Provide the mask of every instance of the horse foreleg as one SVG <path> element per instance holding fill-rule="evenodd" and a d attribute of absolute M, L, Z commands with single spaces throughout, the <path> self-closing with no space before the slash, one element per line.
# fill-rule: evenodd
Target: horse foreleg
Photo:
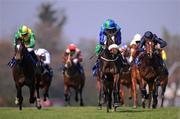
<path fill-rule="evenodd" d="M 162 81 L 160 85 L 161 85 L 162 90 L 161 95 L 162 100 L 161 103 L 161 107 L 163 107 L 164 99 L 164 94 L 166 90 L 167 82 L 168 80 L 168 76 L 167 79 L 163 79 L 167 81 Z"/>
<path fill-rule="evenodd" d="M 78 89 L 75 89 L 75 100 L 77 103 L 79 99 L 78 98 L 78 91 L 79 93 Z"/>
<path fill-rule="evenodd" d="M 49 96 L 48 93 L 49 87 L 45 87 L 44 89 L 44 93 L 43 94 L 44 98 L 43 101 L 46 101 Z"/>
<path fill-rule="evenodd" d="M 22 86 L 16 86 L 17 90 L 17 96 L 15 101 L 16 102 L 14 103 L 19 105 L 19 110 L 22 110 L 22 104 L 23 100 L 22 93 Z"/>
<path fill-rule="evenodd" d="M 152 96 L 154 90 L 153 84 L 151 83 L 150 84 L 147 84 L 149 86 L 149 95 L 148 95 L 148 108 L 151 108 Z M 154 99 L 153 99 L 153 102 L 154 102 Z M 153 97 L 153 98 L 155 98 Z"/>
<path fill-rule="evenodd" d="M 145 108 L 145 102 L 147 98 L 147 93 L 146 88 L 147 82 L 143 80 L 145 79 L 141 79 L 140 84 L 141 93 L 142 101 L 142 107 Z"/>
<path fill-rule="evenodd" d="M 70 90 L 68 86 L 64 84 L 64 92 L 65 100 L 68 105 L 70 105 L 70 93 L 69 95 L 70 91 Z"/>
<path fill-rule="evenodd" d="M 79 92 L 80 94 L 80 106 L 84 106 L 82 93 L 83 88 L 81 88 Z"/>
<path fill-rule="evenodd" d="M 33 85 L 29 87 L 30 92 L 30 96 L 29 101 L 31 104 L 35 102 L 36 98 L 35 93 L 35 89 L 34 85 Z"/>
<path fill-rule="evenodd" d="M 121 84 L 120 85 L 120 89 L 119 93 L 120 97 L 120 102 L 122 106 L 124 103 L 124 90 Z"/>
<path fill-rule="evenodd" d="M 162 98 L 161 103 L 161 107 L 163 107 L 164 99 L 164 94 L 166 89 L 166 85 L 162 87 L 161 98 Z"/>
<path fill-rule="evenodd" d="M 136 86 L 137 82 L 135 78 L 132 78 L 132 86 L 131 90 L 132 88 L 133 98 L 133 108 L 137 108 L 137 87 Z"/>
<path fill-rule="evenodd" d="M 40 99 L 39 90 L 39 85 L 36 85 L 36 92 L 37 96 L 36 103 L 36 107 L 39 109 L 41 109 Z"/>
<path fill-rule="evenodd" d="M 97 76 L 96 88 L 97 86 L 98 94 L 98 109 L 102 109 L 102 100 L 101 102 L 103 94 L 101 93 L 103 93 L 102 90 L 101 82 L 99 78 Z"/>
<path fill-rule="evenodd" d="M 113 87 L 114 85 L 113 90 L 114 102 L 114 106 L 117 107 L 119 106 L 120 98 L 119 92 L 120 88 L 120 84 L 119 86 L 120 82 L 119 78 L 116 74 L 114 77 L 114 82 Z"/>

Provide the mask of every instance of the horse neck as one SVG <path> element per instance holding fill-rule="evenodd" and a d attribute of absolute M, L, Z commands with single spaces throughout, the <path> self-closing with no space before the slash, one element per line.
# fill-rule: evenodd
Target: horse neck
<path fill-rule="evenodd" d="M 112 59 L 112 55 L 108 49 L 109 48 L 105 48 L 102 53 L 102 55 L 101 53 L 102 57 L 109 59 Z"/>

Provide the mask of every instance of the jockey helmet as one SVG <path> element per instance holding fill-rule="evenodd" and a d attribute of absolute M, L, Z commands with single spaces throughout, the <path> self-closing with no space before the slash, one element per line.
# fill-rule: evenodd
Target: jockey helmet
<path fill-rule="evenodd" d="M 151 31 L 147 31 L 146 33 L 145 31 L 144 37 L 150 39 L 154 38 L 153 37 L 153 33 Z"/>
<path fill-rule="evenodd" d="M 72 44 L 69 45 L 68 48 L 70 51 L 75 51 L 76 49 L 76 45 L 72 43 Z"/>
<path fill-rule="evenodd" d="M 29 28 L 27 26 L 23 25 L 19 28 L 19 32 L 21 35 L 25 35 L 29 33 L 28 32 Z"/>
<path fill-rule="evenodd" d="M 131 41 L 130 45 L 135 44 L 136 46 L 136 43 L 140 42 L 141 39 L 141 35 L 139 34 L 135 34 L 132 41 Z"/>
<path fill-rule="evenodd" d="M 105 29 L 115 29 L 117 26 L 115 22 L 113 22 L 115 21 L 111 19 L 107 19 L 103 25 Z"/>

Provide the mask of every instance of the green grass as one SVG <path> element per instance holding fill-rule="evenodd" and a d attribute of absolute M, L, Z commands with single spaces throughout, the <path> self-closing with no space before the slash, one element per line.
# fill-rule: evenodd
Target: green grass
<path fill-rule="evenodd" d="M 97 110 L 96 107 L 61 107 L 43 108 L 42 110 L 38 110 L 35 108 L 23 108 L 22 112 L 17 109 L 19 108 L 12 108 L 6 107 L 8 108 L 0 108 L 0 119 L 179 119 L 180 117 L 180 108 L 174 107 L 168 108 L 148 109 L 144 109 L 140 108 L 136 109 L 133 109 L 129 107 L 122 107 L 118 108 L 117 112 L 112 112 L 106 113 L 106 108 L 103 108 L 103 110 Z"/>

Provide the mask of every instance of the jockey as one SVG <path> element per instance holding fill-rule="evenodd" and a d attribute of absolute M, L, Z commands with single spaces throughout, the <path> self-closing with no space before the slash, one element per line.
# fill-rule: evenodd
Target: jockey
<path fill-rule="evenodd" d="M 35 54 L 40 58 L 40 62 L 41 60 L 43 64 L 42 65 L 45 70 L 44 70 L 43 74 L 47 73 L 51 76 L 53 76 L 53 72 L 51 67 L 49 66 L 51 62 L 49 61 L 51 61 L 50 58 L 50 54 L 46 49 L 40 48 L 36 50 L 35 49 Z"/>
<path fill-rule="evenodd" d="M 99 44 L 96 45 L 95 52 L 98 57 L 100 53 L 104 47 L 104 46 L 106 43 L 107 37 L 107 33 L 116 33 L 115 36 L 116 34 L 116 38 L 115 42 L 116 40 L 116 45 L 120 45 L 121 43 L 121 31 L 120 31 L 121 29 L 118 24 L 116 24 L 114 20 L 110 19 L 107 19 L 102 25 L 100 30 L 99 37 Z M 93 75 L 96 76 L 97 74 L 97 70 L 99 66 L 97 65 L 99 64 L 97 59 L 95 66 L 94 65 L 92 69 L 93 71 Z"/>
<path fill-rule="evenodd" d="M 130 46 L 134 45 L 137 46 L 139 45 L 141 39 L 141 35 L 137 33 L 138 34 L 135 34 L 131 42 L 130 41 Z M 132 55 L 130 58 L 129 56 L 128 62 L 131 63 L 133 59 Z"/>
<path fill-rule="evenodd" d="M 130 45 L 134 45 L 132 44 L 136 45 L 140 42 L 141 38 L 141 35 L 137 33 L 138 34 L 135 34 L 130 44 Z"/>
<path fill-rule="evenodd" d="M 19 30 L 16 32 L 15 37 L 13 40 L 13 44 L 15 48 L 16 44 L 16 40 L 19 38 L 23 40 L 22 41 L 29 52 L 30 53 L 30 57 L 35 65 L 37 61 L 38 61 L 33 49 L 35 45 L 35 36 L 32 30 L 26 26 L 25 25 L 21 25 L 23 26 L 20 26 Z M 8 64 L 10 67 L 13 67 L 16 62 L 14 56 L 12 59 Z"/>
<path fill-rule="evenodd" d="M 64 53 L 64 58 L 63 56 L 64 62 L 64 64 L 67 60 L 69 55 L 70 54 L 73 59 L 73 63 L 74 63 L 76 67 L 77 65 L 78 70 L 79 68 L 80 73 L 84 73 L 84 70 L 80 63 L 81 62 L 83 61 L 82 55 L 80 49 L 78 48 L 77 47 L 75 44 L 69 44 L 65 52 Z M 64 73 L 64 69 L 65 70 L 67 66 L 65 65 L 63 69 L 63 73 Z"/>
<path fill-rule="evenodd" d="M 123 46 L 119 48 L 119 50 L 122 56 L 123 64 L 124 62 L 127 66 L 127 60 L 125 55 L 127 54 L 125 54 L 127 50 L 129 50 L 127 45 L 125 44 L 126 45 L 121 45 Z"/>
<path fill-rule="evenodd" d="M 115 21 L 111 19 L 107 19 L 105 22 L 105 23 L 102 24 L 99 35 L 99 44 L 96 45 L 96 47 L 95 52 L 98 56 L 103 47 L 106 43 L 107 38 L 106 34 L 107 35 L 106 33 L 113 33 L 117 32 L 116 35 L 116 44 L 119 45 L 121 44 L 121 30 L 120 32 L 121 28 L 114 22 Z"/>
<path fill-rule="evenodd" d="M 143 50 L 144 52 L 144 48 L 143 47 L 145 44 L 146 39 L 152 39 L 156 46 L 157 46 L 156 49 L 155 53 L 159 60 L 159 62 L 160 66 L 164 66 L 164 62 L 161 55 L 160 56 L 160 52 L 157 50 L 164 48 L 166 46 L 167 46 L 166 40 L 165 42 L 163 39 L 157 37 L 156 34 L 151 33 L 153 32 L 148 31 L 146 32 L 145 33 L 143 37 L 142 37 L 138 47 L 138 51 L 142 52 Z M 142 56 L 142 53 L 141 53 L 137 56 L 136 60 L 136 64 L 139 64 L 139 62 Z"/>

